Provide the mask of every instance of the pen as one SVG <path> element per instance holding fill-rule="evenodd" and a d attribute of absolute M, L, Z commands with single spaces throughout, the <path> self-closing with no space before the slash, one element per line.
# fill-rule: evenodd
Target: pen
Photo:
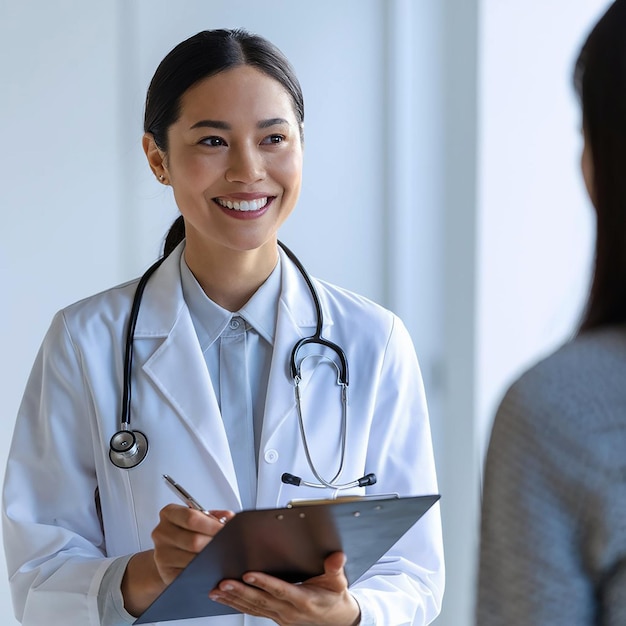
<path fill-rule="evenodd" d="M 219 518 L 215 517 L 212 513 L 201 505 L 199 503 L 190 493 L 175 481 L 167 474 L 163 474 L 163 477 L 168 485 L 181 500 L 191 508 L 199 511 L 215 519 L 223 524 L 227 521 L 225 517 Z"/>

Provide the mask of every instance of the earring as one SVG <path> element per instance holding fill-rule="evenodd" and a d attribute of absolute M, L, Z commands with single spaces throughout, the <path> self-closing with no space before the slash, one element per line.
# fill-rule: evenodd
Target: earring
<path fill-rule="evenodd" d="M 165 178 L 164 175 L 160 175 L 159 177 L 159 181 L 163 182 Z"/>

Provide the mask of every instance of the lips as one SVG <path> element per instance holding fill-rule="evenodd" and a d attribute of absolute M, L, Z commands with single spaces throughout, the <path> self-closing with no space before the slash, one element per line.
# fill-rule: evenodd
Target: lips
<path fill-rule="evenodd" d="M 235 211 L 246 212 L 258 211 L 267 205 L 269 199 L 267 196 L 250 200 L 235 201 L 223 198 L 215 198 L 216 203 L 225 208 L 230 209 Z"/>

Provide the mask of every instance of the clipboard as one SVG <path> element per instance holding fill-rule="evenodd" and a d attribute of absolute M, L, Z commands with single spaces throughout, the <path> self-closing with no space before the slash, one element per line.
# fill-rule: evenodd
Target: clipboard
<path fill-rule="evenodd" d="M 240 579 L 247 571 L 262 571 L 292 583 L 300 582 L 323 573 L 323 561 L 330 553 L 343 550 L 347 557 L 345 572 L 349 584 L 353 583 L 396 543 L 439 499 L 439 494 L 410 497 L 333 500 L 323 504 L 313 503 L 275 509 L 246 510 L 237 514 L 189 564 L 133 624 L 140 624 L 239 613 L 235 609 L 210 600 L 207 594 L 224 578 Z"/>

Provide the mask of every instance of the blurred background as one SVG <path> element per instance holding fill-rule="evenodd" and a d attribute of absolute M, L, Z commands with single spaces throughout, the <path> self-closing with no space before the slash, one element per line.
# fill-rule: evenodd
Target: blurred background
<path fill-rule="evenodd" d="M 300 205 L 282 230 L 280 238 L 297 252 L 312 274 L 366 295 L 400 314 L 411 332 L 422 367 L 430 409 L 440 486 L 447 568 L 447 589 L 438 626 L 469 626 L 472 622 L 482 461 L 494 410 L 511 379 L 571 335 L 576 328 L 590 277 L 593 218 L 579 171 L 581 142 L 579 109 L 571 84 L 573 62 L 589 28 L 610 3 L 606 0 L 189 0 L 111 0 L 107 2 L 0 0 L 0 201 L 3 229 L 0 247 L 0 280 L 5 294 L 0 311 L 0 343 L 4 355 L 1 375 L 0 468 L 4 465 L 17 409 L 32 362 L 54 312 L 66 304 L 141 274 L 160 252 L 163 237 L 176 212 L 171 193 L 153 179 L 141 149 L 143 103 L 147 86 L 159 61 L 176 43 L 203 29 L 241 26 L 266 36 L 283 50 L 295 66 L 305 93 L 305 176 Z M 0 576 L 0 623 L 15 624 L 6 576 Z"/>

